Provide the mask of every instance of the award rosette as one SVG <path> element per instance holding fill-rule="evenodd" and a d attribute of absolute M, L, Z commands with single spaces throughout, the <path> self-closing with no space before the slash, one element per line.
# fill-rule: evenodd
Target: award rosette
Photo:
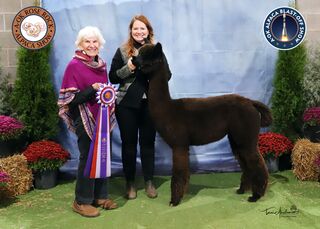
<path fill-rule="evenodd" d="M 114 105 L 116 97 L 116 91 L 115 87 L 111 84 L 103 84 L 100 88 L 97 93 L 98 104 L 100 104 L 100 108 L 96 120 L 96 124 L 94 134 L 91 143 L 88 158 L 84 172 L 84 176 L 91 178 L 103 178 L 111 176 L 111 142 L 110 133 L 112 129 L 112 122 L 111 120 L 113 115 Z"/>

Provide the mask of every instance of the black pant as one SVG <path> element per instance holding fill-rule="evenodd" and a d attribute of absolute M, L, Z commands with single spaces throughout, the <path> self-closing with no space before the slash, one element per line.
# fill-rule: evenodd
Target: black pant
<path fill-rule="evenodd" d="M 75 194 L 75 198 L 78 204 L 92 204 L 94 200 L 99 199 L 106 199 L 108 195 L 107 194 L 107 178 L 90 179 L 90 178 L 84 176 L 84 171 L 88 156 L 91 141 L 83 127 L 82 123 L 76 127 L 76 133 L 78 137 L 78 145 L 80 153 L 78 169 L 76 184 Z"/>
<path fill-rule="evenodd" d="M 154 164 L 155 142 L 155 138 L 156 132 L 152 121 L 149 113 L 147 101 L 146 100 L 142 102 L 141 108 L 132 108 L 119 105 L 116 106 L 116 116 L 120 131 L 121 138 L 122 142 L 122 155 L 123 171 L 127 182 L 133 182 L 135 178 L 136 170 L 137 144 L 139 136 L 140 153 L 142 168 L 143 173 L 145 181 L 152 180 L 154 172 Z"/>

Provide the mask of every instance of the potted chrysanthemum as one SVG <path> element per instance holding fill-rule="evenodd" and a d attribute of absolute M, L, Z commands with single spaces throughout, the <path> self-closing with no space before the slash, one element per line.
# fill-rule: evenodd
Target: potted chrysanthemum
<path fill-rule="evenodd" d="M 0 187 L 5 186 L 6 186 L 6 185 L 9 180 L 9 176 L 6 172 L 2 171 L 0 171 Z"/>
<path fill-rule="evenodd" d="M 304 121 L 303 127 L 303 131 L 305 138 L 307 138 L 312 142 L 320 142 L 320 107 L 312 107 L 305 109 L 305 110 L 303 114 L 303 123 Z"/>
<path fill-rule="evenodd" d="M 266 163 L 269 170 L 269 172 L 274 172 L 278 171 L 278 160 L 280 156 L 291 153 L 292 147 L 293 149 L 293 144 L 290 139 L 289 139 L 285 136 L 284 135 L 272 132 L 265 132 L 267 133 L 263 133 L 259 134 L 259 140 L 258 142 L 259 150 L 261 154 L 264 158 Z"/>
<path fill-rule="evenodd" d="M 57 174 L 58 170 L 70 157 L 69 152 L 64 149 L 61 145 L 55 142 L 47 140 L 43 140 L 41 141 L 34 142 L 29 145 L 23 153 L 27 160 L 29 166 L 33 171 L 35 178 L 35 187 L 41 189 L 45 189 L 53 187 L 57 184 Z"/>
<path fill-rule="evenodd" d="M 23 149 L 25 145 L 25 141 L 21 139 L 24 128 L 24 125 L 18 120 L 12 117 L 3 115 L 0 115 L 0 156 L 2 157 L 11 155 Z"/>

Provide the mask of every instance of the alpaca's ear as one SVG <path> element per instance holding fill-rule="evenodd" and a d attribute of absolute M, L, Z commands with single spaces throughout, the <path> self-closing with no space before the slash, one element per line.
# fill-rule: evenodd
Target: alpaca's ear
<path fill-rule="evenodd" d="M 154 47 L 153 53 L 155 57 L 156 56 L 157 57 L 162 56 L 163 51 L 162 53 L 162 47 L 161 43 L 158 42 Z"/>

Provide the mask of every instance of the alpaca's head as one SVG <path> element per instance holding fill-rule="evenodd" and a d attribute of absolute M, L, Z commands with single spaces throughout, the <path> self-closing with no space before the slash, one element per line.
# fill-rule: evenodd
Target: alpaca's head
<path fill-rule="evenodd" d="M 146 44 L 142 46 L 139 50 L 139 52 L 138 56 L 134 57 L 133 56 L 132 62 L 137 68 L 139 70 L 145 74 L 148 74 L 153 72 L 157 70 L 160 66 L 159 64 L 163 62 L 163 54 L 162 47 L 160 43 L 155 44 L 157 45 L 150 44 Z"/>

